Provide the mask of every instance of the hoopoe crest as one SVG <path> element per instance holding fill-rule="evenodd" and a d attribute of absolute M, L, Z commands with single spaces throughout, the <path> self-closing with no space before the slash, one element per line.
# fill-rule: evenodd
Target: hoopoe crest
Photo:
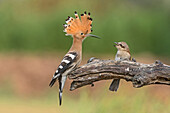
<path fill-rule="evenodd" d="M 65 27 L 64 32 L 68 33 L 66 34 L 67 35 L 65 36 L 70 35 L 73 37 L 80 38 L 84 38 L 89 36 L 97 38 L 99 38 L 98 36 L 90 34 L 92 31 L 92 18 L 90 16 L 90 12 L 87 14 L 85 10 L 84 14 L 81 14 L 81 18 L 80 19 L 76 11 L 75 12 L 75 18 L 68 16 L 68 18 L 66 20 L 66 24 L 64 24 L 64 29 Z"/>

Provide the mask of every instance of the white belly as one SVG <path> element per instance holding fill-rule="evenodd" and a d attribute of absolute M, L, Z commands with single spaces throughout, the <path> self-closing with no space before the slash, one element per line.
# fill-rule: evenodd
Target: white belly
<path fill-rule="evenodd" d="M 129 53 L 124 51 L 118 51 L 115 57 L 115 60 L 118 61 L 126 60 L 130 60 L 130 56 L 131 57 Z"/>

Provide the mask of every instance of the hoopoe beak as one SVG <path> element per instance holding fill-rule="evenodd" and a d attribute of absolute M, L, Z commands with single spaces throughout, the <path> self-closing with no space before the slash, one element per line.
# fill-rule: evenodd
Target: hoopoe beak
<path fill-rule="evenodd" d="M 92 37 L 96 38 L 101 39 L 100 37 L 92 34 L 87 34 L 84 36 L 88 37 Z"/>
<path fill-rule="evenodd" d="M 113 42 L 117 45 L 114 45 L 115 48 L 118 44 L 118 42 Z"/>

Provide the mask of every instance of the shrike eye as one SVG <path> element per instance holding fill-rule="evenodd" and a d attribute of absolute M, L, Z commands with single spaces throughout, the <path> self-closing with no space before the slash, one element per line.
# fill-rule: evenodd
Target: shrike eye
<path fill-rule="evenodd" d="M 122 44 L 118 44 L 123 48 L 125 48 Z"/>
<path fill-rule="evenodd" d="M 83 33 L 80 34 L 83 35 Z"/>

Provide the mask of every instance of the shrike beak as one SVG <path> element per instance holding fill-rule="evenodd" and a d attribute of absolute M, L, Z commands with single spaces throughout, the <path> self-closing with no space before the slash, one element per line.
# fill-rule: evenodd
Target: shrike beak
<path fill-rule="evenodd" d="M 113 46 L 116 47 L 117 44 L 118 46 L 118 42 L 114 42 L 116 45 Z"/>
<path fill-rule="evenodd" d="M 100 37 L 92 34 L 86 34 L 86 37 L 92 37 L 96 38 L 101 39 Z"/>

